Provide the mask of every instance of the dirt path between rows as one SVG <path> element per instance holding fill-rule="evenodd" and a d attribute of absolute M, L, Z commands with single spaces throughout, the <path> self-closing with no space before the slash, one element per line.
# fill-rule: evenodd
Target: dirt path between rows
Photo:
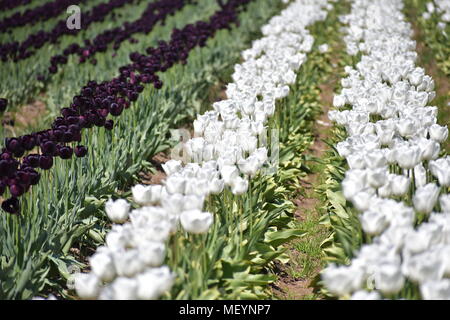
<path fill-rule="evenodd" d="M 303 242 L 308 244 L 315 241 L 318 247 L 317 241 L 328 231 L 323 227 L 318 225 L 318 221 L 323 213 L 320 211 L 322 204 L 317 194 L 316 188 L 322 183 L 321 169 L 316 160 L 323 159 L 328 148 L 328 146 L 324 141 L 328 139 L 330 134 L 332 125 L 328 117 L 328 112 L 332 105 L 335 87 L 340 78 L 336 75 L 331 75 L 329 79 L 323 83 L 319 85 L 322 110 L 321 114 L 315 121 L 312 131 L 314 140 L 306 152 L 307 157 L 311 160 L 306 161 L 306 165 L 312 169 L 312 172 L 306 175 L 305 178 L 300 180 L 301 189 L 298 198 L 292 200 L 297 207 L 295 214 L 295 218 L 301 223 L 317 223 L 317 229 L 318 233 L 311 233 L 296 241 Z M 297 248 L 294 246 L 287 249 L 292 260 L 301 261 L 310 260 L 314 261 L 313 270 L 306 272 L 307 276 L 300 276 L 304 272 L 307 266 L 300 263 L 293 264 L 290 261 L 287 265 L 277 264 L 276 271 L 279 277 L 272 287 L 272 291 L 275 296 L 282 299 L 298 300 L 311 299 L 320 299 L 320 296 L 314 296 L 314 287 L 312 282 L 321 270 L 321 258 L 310 256 Z M 297 268 L 294 273 L 300 275 L 296 277 L 292 275 L 293 271 L 289 272 L 289 268 Z M 337 65 L 337 57 L 330 60 L 332 64 Z"/>

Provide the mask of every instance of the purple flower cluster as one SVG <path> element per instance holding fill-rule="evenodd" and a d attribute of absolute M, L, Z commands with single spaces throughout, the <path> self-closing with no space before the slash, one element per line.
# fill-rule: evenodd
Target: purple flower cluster
<path fill-rule="evenodd" d="M 54 0 L 36 8 L 28 9 L 22 13 L 18 12 L 10 16 L 0 20 L 0 32 L 4 32 L 12 28 L 22 26 L 29 24 L 34 24 L 39 21 L 45 21 L 49 19 L 57 16 L 61 13 L 65 11 L 70 5 L 74 4 L 72 0 Z M 87 2 L 87 0 L 78 0 L 76 4 Z"/>
<path fill-rule="evenodd" d="M 230 29 L 232 23 L 237 23 L 238 9 L 253 0 L 230 0 L 211 16 L 208 22 L 199 22 L 187 25 L 182 29 L 173 29 L 170 41 L 159 41 L 158 46 L 154 48 L 150 47 L 146 49 L 146 54 L 130 53 L 131 63 L 119 69 L 120 75 L 110 81 L 105 81 L 101 83 L 90 81 L 82 89 L 79 95 L 75 96 L 70 106 L 61 110 L 61 116 L 55 119 L 50 129 L 18 137 L 5 139 L 5 147 L 0 154 L 0 196 L 8 187 L 12 197 L 2 203 L 2 209 L 10 213 L 17 213 L 19 209 L 18 197 L 25 193 L 30 187 L 39 182 L 39 175 L 35 169 L 49 170 L 52 166 L 54 157 L 65 159 L 71 158 L 74 152 L 77 157 L 84 157 L 87 153 L 87 148 L 78 144 L 81 140 L 81 131 L 86 128 L 99 127 L 104 127 L 108 130 L 113 129 L 113 120 L 106 118 L 110 115 L 116 117 L 120 115 L 124 109 L 129 108 L 131 102 L 136 101 L 147 83 L 152 83 L 158 90 L 163 84 L 155 73 L 165 71 L 178 62 L 186 63 L 190 51 L 197 46 L 205 46 L 207 40 L 212 37 L 219 29 Z M 40 148 L 40 153 L 25 154 L 36 147 Z M 15 158 L 22 158 L 21 162 Z M 73 144 L 77 145 L 74 149 Z"/>
<path fill-rule="evenodd" d="M 4 1 L 0 1 L 0 10 L 7 10 L 11 9 L 24 5 L 28 4 L 33 0 L 2 0 Z"/>
<path fill-rule="evenodd" d="M 4 112 L 6 110 L 8 102 L 8 100 L 4 98 L 0 98 L 0 113 Z"/>
<path fill-rule="evenodd" d="M 139 1 L 140 0 L 110 0 L 93 7 L 89 12 L 84 12 L 81 21 L 82 25 L 82 29 L 69 29 L 66 25 L 66 19 L 59 20 L 53 29 L 49 31 L 45 31 L 41 30 L 28 36 L 27 39 L 22 42 L 15 41 L 8 43 L 0 44 L 0 57 L 4 62 L 11 58 L 15 61 L 23 60 L 31 56 L 35 53 L 35 49 L 39 49 L 46 43 L 56 43 L 61 36 L 66 35 L 75 35 L 80 31 L 87 28 L 91 24 L 95 22 L 103 21 L 108 14 L 115 9 L 122 7 L 127 4 Z"/>
<path fill-rule="evenodd" d="M 62 54 L 51 57 L 51 65 L 49 68 L 49 73 L 56 73 L 58 69 L 58 65 L 66 64 L 68 60 L 67 57 L 71 54 L 76 54 L 80 56 L 80 63 L 83 63 L 98 52 L 105 52 L 109 44 L 113 43 L 113 49 L 118 50 L 122 42 L 131 39 L 132 35 L 138 33 L 148 34 L 159 21 L 164 21 L 167 16 L 173 14 L 178 10 L 182 9 L 185 5 L 192 2 L 192 0 L 160 0 L 149 4 L 143 13 L 140 18 L 130 23 L 127 22 L 122 26 L 106 30 L 95 37 L 92 41 L 87 38 L 83 47 L 74 42 L 66 48 Z M 96 59 L 91 59 L 92 64 L 96 63 Z"/>

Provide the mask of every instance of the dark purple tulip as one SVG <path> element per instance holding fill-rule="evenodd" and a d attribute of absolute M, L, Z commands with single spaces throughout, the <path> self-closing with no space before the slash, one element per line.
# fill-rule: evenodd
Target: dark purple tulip
<path fill-rule="evenodd" d="M 112 130 L 114 125 L 114 124 L 113 120 L 107 120 L 105 123 L 104 127 L 106 128 L 104 129 L 111 130 Z"/>
<path fill-rule="evenodd" d="M 25 190 L 24 189 L 21 185 L 17 184 L 14 184 L 9 187 L 11 195 L 14 197 L 18 197 L 22 195 L 23 194 Z"/>
<path fill-rule="evenodd" d="M 7 212 L 13 214 L 17 213 L 19 211 L 20 207 L 19 200 L 16 198 L 13 197 L 6 200 L 2 203 L 2 209 Z"/>
<path fill-rule="evenodd" d="M 33 168 L 35 168 L 39 167 L 39 161 L 40 155 L 36 154 L 30 154 L 24 159 L 24 163 L 26 159 L 26 163 Z"/>
<path fill-rule="evenodd" d="M 78 118 L 80 127 L 84 128 L 88 127 L 86 126 L 89 125 L 88 120 L 87 121 L 86 116 L 79 116 Z"/>
<path fill-rule="evenodd" d="M 5 160 L 7 160 L 12 159 L 12 155 L 11 152 L 10 152 L 6 150 L 2 150 L 2 155 L 1 153 L 0 159 Z"/>
<path fill-rule="evenodd" d="M 112 103 L 110 107 L 109 111 L 112 116 L 118 116 L 122 113 L 123 109 L 123 106 L 116 103 Z"/>
<path fill-rule="evenodd" d="M 41 157 L 40 155 L 39 164 L 40 168 L 46 170 L 50 169 L 53 165 L 53 158 L 50 156 L 42 155 Z"/>
<path fill-rule="evenodd" d="M 51 156 L 55 154 L 56 150 L 56 146 L 54 142 L 52 141 L 46 141 L 40 145 L 41 150 L 44 155 L 48 155 Z"/>
<path fill-rule="evenodd" d="M 25 150 L 30 150 L 34 148 L 36 144 L 35 138 L 31 135 L 26 135 L 22 137 L 21 140 L 22 145 Z"/>
<path fill-rule="evenodd" d="M 30 171 L 29 173 L 30 177 L 30 185 L 37 185 L 40 179 L 40 174 L 38 172 L 34 171 Z"/>
<path fill-rule="evenodd" d="M 154 83 L 154 87 L 157 89 L 161 89 L 163 85 L 162 81 L 158 80 L 157 79 Z"/>
<path fill-rule="evenodd" d="M 63 142 L 71 142 L 73 139 L 73 135 L 71 131 L 69 130 L 68 130 L 63 133 L 62 143 Z"/>
<path fill-rule="evenodd" d="M 73 149 L 71 147 L 65 146 L 63 146 L 59 148 L 58 152 L 59 156 L 63 159 L 69 159 L 71 158 L 73 153 Z"/>
<path fill-rule="evenodd" d="M 79 124 L 79 118 L 76 116 L 71 116 L 67 117 L 67 123 L 70 125 L 75 124 Z"/>
<path fill-rule="evenodd" d="M 87 153 L 87 148 L 83 146 L 76 146 L 74 150 L 74 152 L 77 158 L 78 157 L 84 157 Z"/>
<path fill-rule="evenodd" d="M 17 176 L 20 183 L 26 185 L 30 183 L 30 176 L 28 171 L 26 169 L 25 171 L 26 167 L 25 169 L 21 169 L 21 170 L 17 172 Z"/>
<path fill-rule="evenodd" d="M 19 158 L 23 156 L 25 152 L 25 149 L 21 146 L 13 153 L 14 157 Z"/>
<path fill-rule="evenodd" d="M 5 143 L 6 149 L 12 153 L 13 153 L 22 149 L 22 146 L 20 140 L 17 138 L 5 138 Z"/>
<path fill-rule="evenodd" d="M 0 112 L 4 112 L 6 110 L 8 102 L 8 100 L 3 98 L 0 98 Z"/>
<path fill-rule="evenodd" d="M 9 175 L 9 165 L 8 160 L 0 160 L 0 177 L 5 177 Z"/>

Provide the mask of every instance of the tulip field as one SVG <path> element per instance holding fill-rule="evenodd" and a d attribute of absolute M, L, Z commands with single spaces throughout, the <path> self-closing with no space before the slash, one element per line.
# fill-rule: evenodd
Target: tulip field
<path fill-rule="evenodd" d="M 450 119 L 450 0 L 13 0 L 0 0 L 0 142 L 0 299 L 5 300 L 340 300 L 450 300 L 450 145 L 448 126 Z"/>

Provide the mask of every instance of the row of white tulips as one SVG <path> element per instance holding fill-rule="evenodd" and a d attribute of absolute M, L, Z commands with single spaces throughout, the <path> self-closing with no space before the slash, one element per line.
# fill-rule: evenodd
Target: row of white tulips
<path fill-rule="evenodd" d="M 446 26 L 450 24 L 450 1 L 446 0 L 435 0 L 427 3 L 427 11 L 424 12 L 422 16 L 426 20 L 431 19 L 432 15 L 436 15 L 439 17 L 439 21 L 437 25 L 439 29 L 443 30 L 447 27 Z"/>
<path fill-rule="evenodd" d="M 184 148 L 190 160 L 185 166 L 180 160 L 170 160 L 162 166 L 167 176 L 162 185 L 137 185 L 132 188 L 133 201 L 143 207 L 130 211 L 130 204 L 124 199 L 106 202 L 106 211 L 110 219 L 115 223 L 106 238 L 106 245 L 98 248 L 96 253 L 89 259 L 92 272 L 78 275 L 75 280 L 75 287 L 79 297 L 87 299 L 155 299 L 171 288 L 175 276 L 167 266 L 161 266 L 165 258 L 165 243 L 172 234 L 176 233 L 180 226 L 189 233 L 200 234 L 208 232 L 214 218 L 211 213 L 203 211 L 206 198 L 212 194 L 219 194 L 228 187 L 235 196 L 247 192 L 249 181 L 268 159 L 268 152 L 263 137 L 269 117 L 274 114 L 276 100 L 289 95 L 289 85 L 296 81 L 296 72 L 306 59 L 306 53 L 311 50 L 314 40 L 305 27 L 325 18 L 331 6 L 328 0 L 297 0 L 261 28 L 264 37 L 254 42 L 251 48 L 242 53 L 244 62 L 235 66 L 232 83 L 227 86 L 227 99 L 213 104 L 213 110 L 198 116 L 194 123 L 195 136 L 186 143 Z"/>
<path fill-rule="evenodd" d="M 342 92 L 334 97 L 334 107 L 339 108 L 351 107 L 342 111 L 334 110 L 329 112 L 330 119 L 345 127 L 348 137 L 337 145 L 338 153 L 347 160 L 349 168 L 342 183 L 343 194 L 360 213 L 359 217 L 363 232 L 371 237 L 371 243 L 363 244 L 348 266 L 329 265 L 321 275 L 325 285 L 331 293 L 342 298 L 365 299 L 389 298 L 399 294 L 408 282 L 418 284 L 422 299 L 450 299 L 450 199 L 447 191 L 450 184 L 450 157 L 439 158 L 440 144 L 448 138 L 448 128 L 436 124 L 437 107 L 427 106 L 435 96 L 433 80 L 416 64 L 415 42 L 411 40 L 412 30 L 402 13 L 403 5 L 402 0 L 353 0 L 350 14 L 342 17 L 342 21 L 347 24 L 345 40 L 349 55 L 356 55 L 359 51 L 362 55 L 355 68 L 347 66 L 345 70 L 349 77 L 342 79 Z"/>

